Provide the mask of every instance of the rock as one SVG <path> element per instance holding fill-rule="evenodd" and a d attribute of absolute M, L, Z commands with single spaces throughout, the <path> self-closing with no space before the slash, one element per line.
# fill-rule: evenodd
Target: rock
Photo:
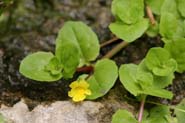
<path fill-rule="evenodd" d="M 7 107 L 3 105 L 1 105 L 1 109 L 0 112 L 4 117 L 8 123 L 24 123 L 23 120 L 23 116 L 26 116 L 27 112 L 29 111 L 27 105 L 22 101 L 16 104 L 12 107 Z"/>
<path fill-rule="evenodd" d="M 22 99 L 21 101 L 16 104 L 12 107 L 8 107 L 3 105 L 1 105 L 0 113 L 7 121 L 7 123 L 111 123 L 111 118 L 114 112 L 120 108 L 128 109 L 129 111 L 129 107 L 125 107 L 129 104 L 125 104 L 125 102 L 122 103 L 121 107 L 120 104 L 110 101 L 109 102 L 109 107 L 106 103 L 102 102 L 98 102 L 86 101 L 79 103 L 75 103 L 68 101 L 57 101 L 49 105 L 41 105 L 41 104 L 36 107 L 31 111 L 29 111 L 28 107 Z M 112 104 L 118 104 L 118 106 L 116 107 L 111 107 L 115 105 Z"/>
<path fill-rule="evenodd" d="M 55 102 L 50 105 L 44 106 L 45 105 L 40 105 L 35 108 L 31 111 L 29 111 L 27 105 L 26 105 L 23 101 L 19 102 L 12 107 L 1 106 L 0 113 L 9 121 L 16 123 L 98 123 L 98 121 L 97 117 L 93 117 L 98 114 L 101 108 L 103 108 L 103 106 L 102 104 L 97 102 L 85 101 L 86 102 L 76 104 L 69 101 L 59 101 Z"/>

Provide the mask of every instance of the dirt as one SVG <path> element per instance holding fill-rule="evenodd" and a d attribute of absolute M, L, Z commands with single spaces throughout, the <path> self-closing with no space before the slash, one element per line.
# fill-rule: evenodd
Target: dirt
<path fill-rule="evenodd" d="M 76 78 L 77 73 L 73 79 L 65 80 L 61 80 L 56 82 L 50 83 L 43 83 L 30 80 L 21 75 L 18 70 L 20 62 L 25 56 L 32 52 L 39 51 L 50 51 L 54 52 L 55 43 L 55 39 L 58 31 L 62 26 L 65 21 L 72 20 L 78 20 L 82 21 L 91 26 L 98 36 L 101 42 L 112 38 L 113 34 L 109 31 L 108 26 L 113 20 L 110 9 L 111 0 L 90 0 L 92 1 L 82 0 L 75 1 L 73 0 L 32 0 L 18 0 L 13 4 L 11 9 L 5 12 L 6 18 L 7 21 L 0 25 L 2 27 L 2 31 L 0 33 L 0 103 L 7 104 L 5 105 L 11 106 L 23 98 L 25 99 L 30 109 L 41 103 L 48 103 L 53 102 L 57 100 L 67 100 L 68 98 L 67 93 L 69 89 L 68 85 Z M 160 37 L 154 38 L 148 38 L 146 35 L 128 46 L 112 58 L 119 65 L 126 63 L 139 63 L 143 59 L 149 48 L 157 46 L 163 46 L 163 44 L 160 40 Z M 173 101 L 165 100 L 161 100 L 161 102 L 171 104 L 177 104 L 181 99 L 185 97 L 185 74 L 176 74 L 176 78 L 174 81 L 172 86 L 168 87 L 168 89 L 173 91 L 175 95 Z M 124 89 L 118 80 L 116 85 L 108 95 L 98 100 L 106 102 L 113 93 L 120 96 L 120 98 L 116 98 L 117 101 L 121 101 L 124 100 L 123 96 L 130 96 L 128 92 L 124 91 Z M 104 55 L 118 43 L 122 40 L 105 47 L 101 49 L 101 53 L 99 57 L 100 58 Z M 121 95 L 117 92 L 117 88 L 123 93 Z M 129 103 L 133 103 L 132 101 Z M 136 106 L 138 105 L 134 103 Z"/>

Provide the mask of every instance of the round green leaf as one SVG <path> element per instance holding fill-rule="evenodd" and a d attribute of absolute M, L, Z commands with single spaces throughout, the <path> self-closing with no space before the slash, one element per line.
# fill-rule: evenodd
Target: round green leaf
<path fill-rule="evenodd" d="M 47 66 L 50 61 L 54 56 L 52 53 L 48 52 L 38 52 L 31 54 L 25 57 L 21 62 L 19 70 L 21 74 L 22 74 L 26 77 L 30 79 L 36 80 L 39 81 L 54 81 L 59 80 L 62 76 L 62 74 L 61 73 L 56 75 L 52 75 L 49 71 L 47 71 L 45 67 Z"/>
<path fill-rule="evenodd" d="M 161 14 L 166 13 L 166 12 L 169 13 L 173 14 L 175 17 L 179 18 L 180 16 L 177 10 L 177 5 L 176 0 L 164 0 L 164 1 L 161 8 Z"/>
<path fill-rule="evenodd" d="M 183 73 L 181 72 L 185 71 L 185 39 L 177 39 L 179 40 L 172 41 L 165 44 L 164 48 L 169 51 L 172 57 L 172 58 L 176 60 L 178 66 L 177 71 L 178 72 Z"/>
<path fill-rule="evenodd" d="M 139 95 L 141 91 L 140 87 L 136 79 L 137 67 L 137 65 L 133 64 L 124 64 L 123 66 L 122 64 L 119 70 L 119 74 L 120 80 L 123 85 L 129 92 L 135 96 Z"/>
<path fill-rule="evenodd" d="M 74 45 L 78 51 L 72 50 L 74 54 L 78 54 L 79 51 L 80 59 L 80 61 L 83 61 L 84 63 L 90 61 L 95 60 L 99 53 L 100 48 L 98 39 L 96 35 L 91 29 L 90 27 L 89 27 L 85 24 L 81 22 L 75 22 L 69 21 L 68 23 L 67 21 L 59 32 L 58 36 L 56 40 L 56 54 L 58 58 L 63 57 L 59 54 L 61 54 L 61 52 L 66 52 L 66 56 L 67 55 L 71 55 L 67 53 L 67 51 L 64 51 L 66 46 L 62 46 L 68 44 Z"/>
<path fill-rule="evenodd" d="M 159 28 L 159 31 L 162 36 L 167 39 L 173 39 L 173 36 L 174 38 L 176 32 L 178 28 L 178 20 L 172 13 L 166 12 L 167 13 L 163 13 L 161 16 Z"/>
<path fill-rule="evenodd" d="M 142 0 L 136 0 L 138 1 L 134 0 L 113 0 L 112 5 L 112 13 L 122 21 L 126 24 L 133 24 L 137 22 L 139 20 L 143 18 L 144 14 L 144 1 Z"/>
<path fill-rule="evenodd" d="M 89 82 L 90 86 L 90 90 L 92 91 L 92 95 L 88 96 L 87 95 L 87 99 L 95 99 L 104 95 L 111 89 L 116 81 L 116 80 L 118 76 L 118 70 L 117 66 L 114 61 L 106 59 L 101 59 L 103 60 L 98 61 L 95 66 L 94 69 L 94 74 L 90 77 L 89 78 L 87 81 Z"/>
<path fill-rule="evenodd" d="M 146 65 L 150 71 L 151 70 L 155 75 L 160 76 L 167 76 L 174 72 L 176 70 L 177 66 L 177 64 L 175 60 L 171 58 L 170 53 L 166 50 L 163 48 L 157 47 L 155 48 L 151 48 L 147 54 L 145 59 Z"/>
<path fill-rule="evenodd" d="M 134 117 L 132 114 L 133 113 L 131 113 L 126 110 L 119 110 L 113 115 L 112 119 L 112 123 L 138 123 L 138 122 Z"/>
<path fill-rule="evenodd" d="M 158 87 L 155 87 L 153 83 L 155 82 L 149 82 L 152 81 L 150 74 L 145 74 L 144 79 L 143 76 L 138 76 L 138 69 L 137 65 L 133 64 L 124 64 L 126 65 L 121 65 L 119 72 L 119 74 L 120 80 L 123 85 L 129 92 L 135 96 L 138 96 L 142 94 L 155 96 L 158 97 L 166 98 L 171 99 L 173 95 L 172 93 L 166 90 L 162 89 Z M 140 77 L 142 78 L 137 78 Z"/>
<path fill-rule="evenodd" d="M 162 88 L 160 89 L 164 88 L 169 85 L 173 83 L 172 82 L 174 78 L 174 73 L 169 74 L 171 75 L 165 76 L 161 76 L 153 75 L 153 80 L 152 84 L 154 84 L 152 86 L 156 88 Z M 151 72 L 147 67 L 145 61 L 145 60 L 144 58 L 138 66 L 138 70 L 136 71 L 145 71 L 146 73 Z"/>
<path fill-rule="evenodd" d="M 118 37 L 122 39 L 127 42 L 132 42 L 136 40 L 137 39 L 142 36 L 147 29 L 149 25 L 149 23 L 148 19 L 142 19 L 137 22 L 137 23 L 129 25 L 125 24 L 121 22 L 117 22 L 110 24 L 110 26 L 109 27 L 112 32 Z"/>

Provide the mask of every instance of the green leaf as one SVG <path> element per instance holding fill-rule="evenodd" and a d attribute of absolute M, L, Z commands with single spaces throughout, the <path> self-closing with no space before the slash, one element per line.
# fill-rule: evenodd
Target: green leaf
<path fill-rule="evenodd" d="M 141 67 L 140 69 L 137 65 L 131 64 L 130 64 L 121 65 L 121 66 L 119 70 L 119 74 L 120 80 L 123 85 L 129 92 L 135 96 L 138 96 L 142 94 L 150 95 L 158 97 L 166 98 L 171 99 L 173 95 L 172 93 L 164 89 L 162 89 L 158 87 L 156 87 L 154 83 L 156 81 L 152 81 L 153 76 L 152 75 L 145 71 L 143 71 L 143 73 L 146 72 L 144 76 L 145 77 L 138 75 L 138 71 L 141 71 Z M 140 77 L 142 78 L 139 78 Z"/>
<path fill-rule="evenodd" d="M 177 6 L 179 11 L 181 15 L 181 16 L 185 17 L 185 1 L 183 0 L 177 0 Z"/>
<path fill-rule="evenodd" d="M 95 60 L 99 53 L 100 48 L 98 39 L 95 33 L 85 24 L 81 22 L 75 22 L 69 21 L 68 23 L 67 21 L 59 32 L 56 42 L 56 55 L 60 62 L 63 64 L 64 68 L 64 76 L 65 78 L 69 78 L 72 77 L 72 76 L 75 71 L 75 70 L 80 63 L 81 66 L 89 62 Z"/>
<path fill-rule="evenodd" d="M 162 7 L 161 8 L 161 14 L 166 13 L 170 13 L 176 17 L 177 18 L 181 17 L 180 16 L 177 10 L 177 7 L 176 0 L 165 0 L 163 3 Z"/>
<path fill-rule="evenodd" d="M 177 105 L 175 109 L 175 113 L 178 120 L 178 123 L 185 123 L 185 99 L 183 99 L 180 104 Z"/>
<path fill-rule="evenodd" d="M 121 22 L 118 22 L 118 21 L 114 23 L 110 24 L 110 26 L 109 27 L 112 32 L 118 37 L 122 39 L 127 42 L 132 42 L 134 41 L 143 35 L 143 34 L 147 29 L 149 25 L 149 23 L 148 19 L 142 19 L 137 22 L 137 23 L 130 25 L 125 24 Z"/>
<path fill-rule="evenodd" d="M 117 66 L 114 61 L 106 59 L 101 59 L 103 60 L 99 60 L 96 64 L 94 70 L 94 74 L 88 78 L 90 79 L 86 80 L 89 82 L 90 86 L 90 90 L 92 91 L 92 95 L 88 96 L 87 95 L 87 99 L 95 99 L 100 97 L 106 94 L 113 86 L 116 81 L 116 80 L 118 76 L 118 70 Z"/>
<path fill-rule="evenodd" d="M 142 91 L 142 94 L 151 95 L 152 96 L 159 97 L 163 98 L 172 99 L 173 95 L 173 93 L 164 89 L 163 89 L 156 87 L 147 87 L 149 88 L 144 88 L 146 89 Z"/>
<path fill-rule="evenodd" d="M 51 73 L 52 75 L 56 75 L 61 74 L 63 68 L 58 59 L 56 58 L 58 57 L 53 57 L 45 67 L 45 69 Z"/>
<path fill-rule="evenodd" d="M 138 123 L 138 122 L 131 113 L 126 110 L 119 110 L 113 115 L 112 119 L 112 123 Z"/>
<path fill-rule="evenodd" d="M 149 87 L 153 85 L 153 75 L 149 72 L 143 71 L 139 69 L 137 69 L 137 71 L 136 78 L 138 82 L 142 89 L 144 89 Z"/>
<path fill-rule="evenodd" d="M 165 106 L 157 106 L 153 108 L 152 108 L 149 113 L 148 117 L 144 118 L 142 123 L 169 123 L 167 117 L 171 117 L 170 114 L 170 112 L 169 107 Z"/>
<path fill-rule="evenodd" d="M 138 1 L 132 0 L 113 0 L 112 5 L 112 13 L 118 18 L 126 24 L 133 24 L 142 19 L 144 15 L 144 1 L 142 0 L 136 0 Z"/>
<path fill-rule="evenodd" d="M 67 43 L 75 44 L 73 45 L 78 49 L 80 53 L 80 57 L 82 61 L 91 61 L 96 59 L 96 58 L 99 54 L 99 50 L 100 48 L 98 39 L 95 33 L 85 24 L 81 22 L 76 22 L 68 21 L 70 22 L 66 22 L 60 31 L 57 38 L 56 43 L 56 54 L 60 53 L 62 49 L 58 50 L 61 46 Z M 64 48 L 63 50 L 65 50 Z"/>
<path fill-rule="evenodd" d="M 137 65 L 133 64 L 124 64 L 123 66 L 122 64 L 119 70 L 119 74 L 120 80 L 123 85 L 126 89 L 128 91 L 135 96 L 139 96 L 137 95 L 141 94 L 141 89 L 136 79 L 137 67 Z"/>
<path fill-rule="evenodd" d="M 3 116 L 0 114 L 0 123 L 6 123 L 6 122 Z"/>
<path fill-rule="evenodd" d="M 158 76 L 154 75 L 154 83 L 153 83 L 155 87 L 160 88 L 164 88 L 171 84 L 172 84 L 174 77 L 174 73 L 172 73 L 167 76 Z"/>
<path fill-rule="evenodd" d="M 151 70 L 155 75 L 160 76 L 167 76 L 171 74 L 176 70 L 177 66 L 177 64 L 175 60 L 171 58 L 170 53 L 166 50 L 164 48 L 156 47 L 155 48 L 151 48 L 148 52 L 145 59 L 146 65 L 150 71 Z"/>
<path fill-rule="evenodd" d="M 183 73 L 181 72 L 185 71 L 185 39 L 177 39 L 179 40 L 172 41 L 165 44 L 164 48 L 169 51 L 173 59 L 175 59 L 177 63 L 178 69 L 177 67 L 177 72 Z"/>
<path fill-rule="evenodd" d="M 167 39 L 173 39 L 174 36 L 176 31 L 177 31 L 178 27 L 178 21 L 176 17 L 171 13 L 166 12 L 165 14 L 164 12 L 161 16 L 160 23 L 159 28 L 160 26 L 160 30 L 159 31 L 162 36 Z"/>
<path fill-rule="evenodd" d="M 158 35 L 159 31 L 159 25 L 157 21 L 155 24 L 156 25 L 151 25 L 150 23 L 150 25 L 147 31 L 148 32 L 146 32 L 149 37 L 156 37 Z"/>
<path fill-rule="evenodd" d="M 61 65 L 62 63 L 63 69 L 63 77 L 65 78 L 69 78 L 73 77 L 73 75 L 76 70 L 76 69 L 80 62 L 80 56 L 79 51 L 76 46 L 73 45 L 75 44 L 69 43 L 64 43 L 63 45 L 57 48 L 58 52 L 56 52 L 56 56 L 60 61 Z"/>
<path fill-rule="evenodd" d="M 22 74 L 26 77 L 30 79 L 36 80 L 39 81 L 54 81 L 59 80 L 62 76 L 62 74 L 55 75 L 55 76 L 51 74 L 50 73 L 50 72 L 45 69 L 46 66 L 54 56 L 52 53 L 48 52 L 37 52 L 32 54 L 31 54 L 25 57 L 21 62 L 19 70 L 21 74 Z"/>
<path fill-rule="evenodd" d="M 167 76 L 159 76 L 153 75 L 153 84 L 152 82 L 153 85 L 152 86 L 156 88 L 162 88 L 160 89 L 164 88 L 169 85 L 172 84 L 172 80 L 174 79 L 174 74 L 173 73 Z M 146 65 L 145 60 L 146 59 L 143 59 L 138 66 L 138 70 L 136 71 L 143 71 L 147 73 L 150 72 L 152 73 L 153 72 L 149 70 Z"/>
<path fill-rule="evenodd" d="M 153 13 L 157 15 L 160 15 L 161 11 L 161 8 L 165 0 L 146 0 L 146 4 L 150 6 L 152 10 Z"/>

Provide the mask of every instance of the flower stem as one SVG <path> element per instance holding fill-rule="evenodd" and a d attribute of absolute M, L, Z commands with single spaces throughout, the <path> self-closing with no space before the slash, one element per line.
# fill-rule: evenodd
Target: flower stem
<path fill-rule="evenodd" d="M 107 41 L 105 41 L 102 43 L 100 45 L 101 48 L 110 44 L 116 41 L 118 41 L 119 38 L 115 37 Z"/>
<path fill-rule="evenodd" d="M 153 14 L 151 9 L 147 4 L 146 9 L 147 15 L 149 18 L 152 25 L 155 25 L 156 22 Z"/>
<path fill-rule="evenodd" d="M 91 73 L 93 71 L 94 67 L 92 66 L 84 66 L 79 68 L 78 69 L 77 67 L 76 72 L 80 72 Z"/>
<path fill-rule="evenodd" d="M 130 43 L 123 41 L 117 45 L 104 56 L 102 57 L 105 58 L 110 58 L 120 51 L 122 49 Z"/>
<path fill-rule="evenodd" d="M 146 98 L 146 95 L 142 95 L 142 100 L 141 100 L 139 112 L 138 117 L 138 122 L 141 123 L 142 123 L 142 119 L 143 115 L 145 102 Z"/>

